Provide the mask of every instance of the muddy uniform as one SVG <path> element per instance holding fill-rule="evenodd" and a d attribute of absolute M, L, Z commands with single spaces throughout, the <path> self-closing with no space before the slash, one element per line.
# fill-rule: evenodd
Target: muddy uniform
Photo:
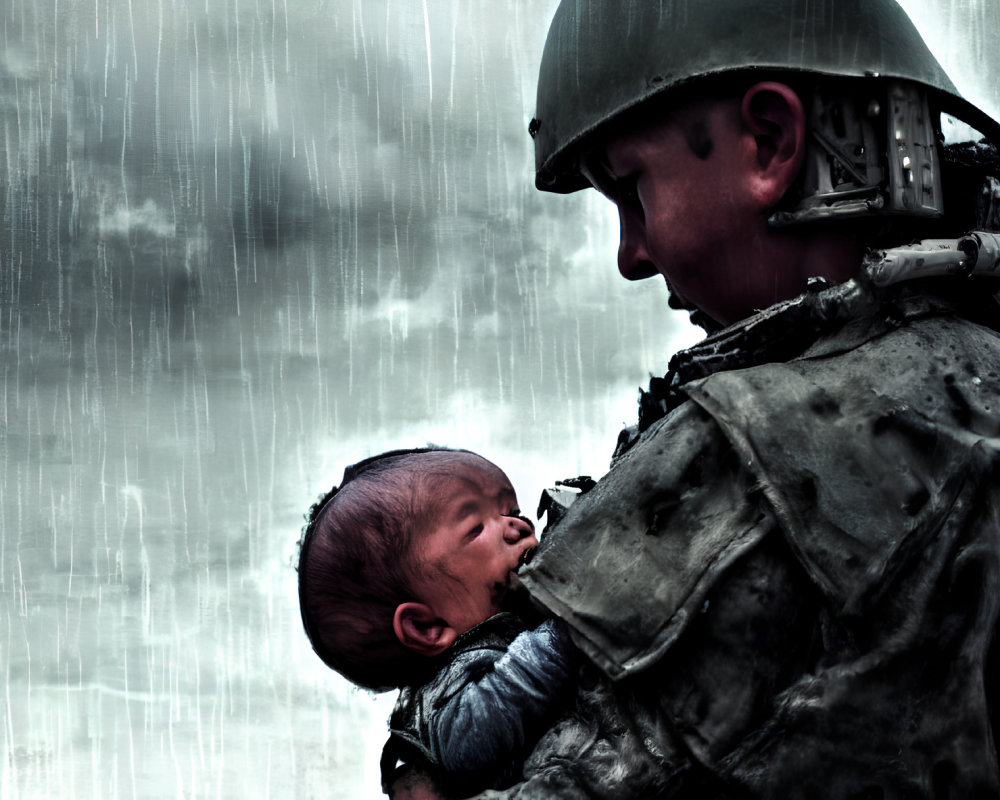
<path fill-rule="evenodd" d="M 994 725 L 998 669 L 996 628 L 1000 606 L 1000 339 L 997 314 L 965 311 L 965 301 L 946 296 L 954 278 L 876 291 L 858 280 L 813 291 L 724 330 L 675 358 L 668 379 L 655 381 L 643 401 L 639 435 L 622 443 L 612 469 L 543 539 L 543 547 L 521 577 L 537 601 L 567 621 L 587 657 L 574 719 L 558 724 L 542 738 L 525 767 L 526 783 L 493 797 L 986 797 L 1000 796 Z"/>

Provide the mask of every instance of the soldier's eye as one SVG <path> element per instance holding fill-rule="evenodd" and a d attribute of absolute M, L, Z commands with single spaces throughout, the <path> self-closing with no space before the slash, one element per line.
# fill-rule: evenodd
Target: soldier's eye
<path fill-rule="evenodd" d="M 641 205 L 637 188 L 638 175 L 630 175 L 619 179 L 616 183 L 617 194 L 619 201 L 640 209 Z"/>

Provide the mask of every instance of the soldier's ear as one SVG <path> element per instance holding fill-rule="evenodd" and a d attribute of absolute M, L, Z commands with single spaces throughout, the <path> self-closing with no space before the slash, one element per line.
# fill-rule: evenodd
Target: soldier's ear
<path fill-rule="evenodd" d="M 405 646 L 423 656 L 430 657 L 437 655 L 449 647 L 455 640 L 457 633 L 447 622 L 437 615 L 430 606 L 417 602 L 406 602 L 397 606 L 393 616 L 393 629 L 398 640 Z"/>
<path fill-rule="evenodd" d="M 790 87 L 779 82 L 767 81 L 754 84 L 745 94 L 741 102 L 741 118 L 744 128 L 752 139 L 750 145 L 753 156 L 752 173 L 750 177 L 751 196 L 765 212 L 777 205 L 795 181 L 803 165 L 805 154 L 806 120 L 804 108 L 798 94 Z"/>

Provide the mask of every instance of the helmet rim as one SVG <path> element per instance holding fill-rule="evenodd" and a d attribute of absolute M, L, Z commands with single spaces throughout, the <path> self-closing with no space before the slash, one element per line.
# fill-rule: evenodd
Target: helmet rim
<path fill-rule="evenodd" d="M 911 81 L 928 89 L 940 109 L 972 124 L 986 135 L 1000 132 L 997 122 L 963 98 L 896 0 L 839 0 L 835 3 L 817 3 L 813 0 L 768 0 L 767 4 L 742 0 L 716 0 L 709 9 L 707 3 L 651 2 L 647 0 L 562 0 L 550 27 L 540 66 L 536 110 L 532 124 L 536 161 L 536 188 L 566 194 L 590 186 L 579 170 L 580 153 L 603 129 L 629 111 L 707 79 L 755 73 L 871 79 L 882 78 Z M 790 30 L 788 38 L 780 41 L 772 34 L 776 26 Z"/>

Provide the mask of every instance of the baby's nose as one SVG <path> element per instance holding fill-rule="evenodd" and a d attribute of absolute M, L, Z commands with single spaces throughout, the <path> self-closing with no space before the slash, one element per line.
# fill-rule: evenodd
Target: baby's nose
<path fill-rule="evenodd" d="M 534 534 L 534 528 L 530 521 L 523 517 L 516 517 L 512 516 L 507 518 L 507 523 L 504 529 L 504 538 L 509 544 L 514 544 Z"/>

